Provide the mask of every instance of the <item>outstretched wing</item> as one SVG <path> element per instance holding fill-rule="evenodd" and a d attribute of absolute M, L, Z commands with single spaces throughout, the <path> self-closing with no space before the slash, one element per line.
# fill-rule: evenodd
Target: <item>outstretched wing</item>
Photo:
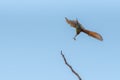
<path fill-rule="evenodd" d="M 79 23 L 75 20 L 70 20 L 65 17 L 67 23 L 71 25 L 72 27 L 76 28 L 76 25 Z"/>
<path fill-rule="evenodd" d="M 83 32 L 84 32 L 90 36 L 95 38 L 101 41 L 103 41 L 103 39 L 101 35 L 95 32 L 84 29 Z"/>

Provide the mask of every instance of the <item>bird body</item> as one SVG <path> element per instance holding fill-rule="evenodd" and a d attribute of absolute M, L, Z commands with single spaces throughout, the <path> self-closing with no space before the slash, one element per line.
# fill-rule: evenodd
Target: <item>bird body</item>
<path fill-rule="evenodd" d="M 86 29 L 82 26 L 83 25 L 79 23 L 77 19 L 75 20 L 70 20 L 65 17 L 67 23 L 71 25 L 72 27 L 76 29 L 76 35 L 74 36 L 74 40 L 76 40 L 76 36 L 80 34 L 80 32 L 83 32 L 89 35 L 90 36 L 95 38 L 101 41 L 103 40 L 102 36 L 96 32 L 91 31 Z"/>

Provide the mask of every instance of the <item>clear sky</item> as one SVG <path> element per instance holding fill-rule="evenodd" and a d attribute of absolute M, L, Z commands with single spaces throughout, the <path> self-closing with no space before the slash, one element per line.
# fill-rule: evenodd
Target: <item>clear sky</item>
<path fill-rule="evenodd" d="M 83 80 L 120 80 L 120 23 L 120 0 L 1 0 L 0 3 L 0 80 L 77 80 L 76 76 L 73 74 L 65 64 L 60 54 L 61 49 L 62 50 L 66 58 L 75 70 L 79 73 Z M 78 19 L 84 27 L 90 30 L 98 32 L 102 35 L 104 40 L 102 42 L 90 37 L 86 34 L 82 33 L 78 36 L 76 41 L 73 40 L 73 36 L 75 35 L 75 29 L 71 28 L 65 21 L 64 17 L 68 17 L 70 19 Z"/>

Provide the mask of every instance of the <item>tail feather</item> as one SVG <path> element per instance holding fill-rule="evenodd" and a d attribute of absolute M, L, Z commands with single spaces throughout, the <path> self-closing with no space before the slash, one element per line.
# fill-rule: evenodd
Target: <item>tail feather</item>
<path fill-rule="evenodd" d="M 83 32 L 84 32 L 90 36 L 95 38 L 101 41 L 103 41 L 103 39 L 101 35 L 95 32 L 84 29 Z"/>

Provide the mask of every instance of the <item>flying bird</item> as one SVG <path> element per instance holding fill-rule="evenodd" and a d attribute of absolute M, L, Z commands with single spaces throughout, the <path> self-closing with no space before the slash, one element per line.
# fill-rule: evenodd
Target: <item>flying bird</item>
<path fill-rule="evenodd" d="M 80 32 L 83 32 L 94 38 L 99 39 L 97 40 L 103 41 L 103 39 L 101 35 L 99 33 L 91 31 L 86 29 L 79 23 L 77 19 L 75 20 L 70 20 L 66 18 L 68 17 L 65 17 L 67 23 L 71 25 L 69 26 L 71 26 L 76 29 L 76 34 L 73 39 L 76 40 L 76 36 L 80 34 Z"/>

